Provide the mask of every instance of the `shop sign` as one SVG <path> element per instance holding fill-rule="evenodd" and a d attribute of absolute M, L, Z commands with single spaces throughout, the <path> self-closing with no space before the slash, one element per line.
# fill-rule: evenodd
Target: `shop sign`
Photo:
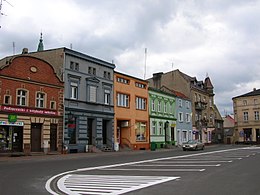
<path fill-rule="evenodd" d="M 3 104 L 0 108 L 1 111 L 3 111 L 17 113 L 31 114 L 44 115 L 58 115 L 58 112 L 57 111 L 41 109 L 28 108 L 24 107 L 7 106 L 3 106 Z"/>
<path fill-rule="evenodd" d="M 12 123 L 13 122 L 14 124 L 17 120 L 17 115 L 9 114 L 8 117 L 8 121 Z"/>
<path fill-rule="evenodd" d="M 0 121 L 0 125 L 14 126 L 24 126 L 24 122 L 14 122 L 4 121 Z"/>

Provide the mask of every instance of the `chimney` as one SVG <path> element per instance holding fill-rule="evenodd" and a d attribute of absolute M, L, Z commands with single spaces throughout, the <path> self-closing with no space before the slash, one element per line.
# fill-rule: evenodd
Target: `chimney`
<path fill-rule="evenodd" d="M 163 72 L 158 72 L 160 73 L 154 73 L 153 75 L 153 79 L 154 87 L 158 89 L 162 88 L 161 87 L 161 78 L 163 74 Z"/>
<path fill-rule="evenodd" d="M 23 54 L 28 54 L 28 48 L 23 48 L 22 53 Z"/>
<path fill-rule="evenodd" d="M 253 91 L 256 91 L 256 88 L 253 88 Z"/>

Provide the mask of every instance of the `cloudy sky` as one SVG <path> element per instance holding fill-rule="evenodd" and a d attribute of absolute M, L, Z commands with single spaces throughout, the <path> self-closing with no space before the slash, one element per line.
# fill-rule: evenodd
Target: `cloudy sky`
<path fill-rule="evenodd" d="M 215 92 L 215 102 L 223 115 L 233 113 L 232 102 L 232 97 L 238 96 L 260 87 L 260 0 L 94 0 L 0 0 L 2 2 L 0 24 L 0 58 L 11 55 L 20 53 L 25 46 L 31 51 L 36 51 L 41 32 L 43 33 L 44 49 L 50 49 L 62 47 L 66 47 L 109 62 L 113 61 L 116 65 L 116 70 L 142 79 L 151 77 L 154 72 L 166 72 L 177 69 L 191 76 L 195 76 L 199 80 L 204 80 L 207 74 L 211 79 Z M 147 55 L 144 54 L 147 47 Z"/>

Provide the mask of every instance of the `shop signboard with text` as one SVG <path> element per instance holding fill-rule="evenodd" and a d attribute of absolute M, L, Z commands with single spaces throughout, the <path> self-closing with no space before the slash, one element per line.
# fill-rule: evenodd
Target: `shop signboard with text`
<path fill-rule="evenodd" d="M 57 116 L 58 114 L 58 112 L 54 110 L 41 109 L 35 108 L 22 107 L 10 106 L 1 105 L 0 110 L 5 112 L 18 113 L 28 114 L 41 115 L 48 115 Z"/>

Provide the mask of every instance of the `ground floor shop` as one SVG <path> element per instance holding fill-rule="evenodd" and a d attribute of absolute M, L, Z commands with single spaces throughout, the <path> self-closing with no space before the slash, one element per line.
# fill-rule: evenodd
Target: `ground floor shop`
<path fill-rule="evenodd" d="M 36 152 L 42 153 L 57 152 L 61 152 L 62 150 L 63 119 L 61 117 L 41 116 L 32 116 L 17 114 L 0 114 L 0 153 L 22 153 L 26 155 Z"/>
<path fill-rule="evenodd" d="M 242 128 L 238 130 L 237 129 L 238 134 L 238 138 L 236 142 L 237 143 L 246 143 L 251 144 L 249 143 L 256 144 L 260 144 L 260 127 L 255 127 L 249 128 L 245 127 L 247 128 Z"/>
<path fill-rule="evenodd" d="M 111 149 L 112 151 L 114 144 L 114 130 L 113 132 L 114 124 L 114 113 L 103 113 L 93 112 L 76 109 L 67 109 L 65 113 L 65 118 L 64 141 L 64 146 L 67 150 L 68 153 L 89 152 L 95 152 L 95 150 Z"/>

